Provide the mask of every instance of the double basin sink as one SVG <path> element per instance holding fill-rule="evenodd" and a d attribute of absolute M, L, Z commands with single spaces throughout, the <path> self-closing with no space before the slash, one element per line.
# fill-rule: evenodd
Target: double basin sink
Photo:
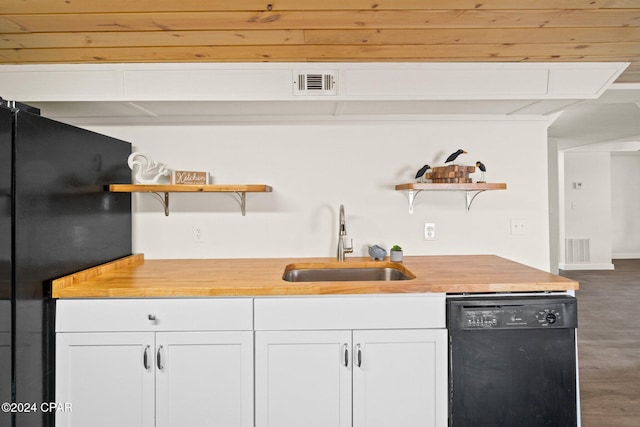
<path fill-rule="evenodd" d="M 346 281 L 386 281 L 409 280 L 416 278 L 412 273 L 399 263 L 381 261 L 383 262 L 341 263 L 329 263 L 325 264 L 319 263 L 304 263 L 290 264 L 286 266 L 283 276 L 283 280 L 290 282 L 323 282 Z"/>

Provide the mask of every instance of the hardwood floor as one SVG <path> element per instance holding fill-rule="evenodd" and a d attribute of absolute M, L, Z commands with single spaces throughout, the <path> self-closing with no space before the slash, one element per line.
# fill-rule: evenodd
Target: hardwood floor
<path fill-rule="evenodd" d="M 580 281 L 580 290 L 576 292 L 578 300 L 578 348 L 582 427 L 640 427 L 640 260 L 614 260 L 615 270 L 609 271 L 562 271 L 560 275 Z"/>

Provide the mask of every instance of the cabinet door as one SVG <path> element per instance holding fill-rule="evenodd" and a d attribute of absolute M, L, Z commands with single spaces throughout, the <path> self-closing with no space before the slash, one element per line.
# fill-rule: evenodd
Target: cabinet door
<path fill-rule="evenodd" d="M 351 425 L 351 331 L 257 331 L 256 339 L 256 427 L 347 427 Z"/>
<path fill-rule="evenodd" d="M 354 427 L 385 427 L 392 426 L 415 427 L 445 427 L 447 423 L 447 334 L 444 330 L 387 330 L 353 331 L 354 355 L 353 380 L 353 411 Z"/>
<path fill-rule="evenodd" d="M 203 426 L 210 425 L 230 427 L 253 427 L 253 332 L 235 332 L 169 332 L 156 334 L 156 359 L 157 427 Z"/>
<path fill-rule="evenodd" d="M 129 427 L 153 427 L 155 422 L 154 363 L 153 357 L 154 333 L 125 332 L 127 333 L 58 333 L 56 344 L 56 403 L 70 403 L 73 410 L 56 412 L 56 426 Z"/>

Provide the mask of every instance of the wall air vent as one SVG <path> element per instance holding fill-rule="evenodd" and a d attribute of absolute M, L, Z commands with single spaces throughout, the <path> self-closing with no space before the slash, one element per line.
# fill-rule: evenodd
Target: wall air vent
<path fill-rule="evenodd" d="M 294 71 L 293 86 L 294 88 L 293 95 L 337 95 L 337 71 L 324 71 L 315 72 L 311 71 Z"/>
<path fill-rule="evenodd" d="M 586 238 L 566 238 L 565 254 L 566 262 L 568 264 L 582 264 L 590 262 L 590 239 Z"/>

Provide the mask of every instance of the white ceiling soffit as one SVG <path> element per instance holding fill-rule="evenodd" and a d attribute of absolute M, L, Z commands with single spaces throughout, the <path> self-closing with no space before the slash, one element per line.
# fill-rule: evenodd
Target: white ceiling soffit
<path fill-rule="evenodd" d="M 291 120 L 315 118 L 354 120 L 370 118 L 396 120 L 419 120 L 434 116 L 438 117 L 454 115 L 503 116 L 525 117 L 556 110 L 558 105 L 570 105 L 576 101 L 487 100 L 447 101 L 316 101 L 312 102 L 296 101 L 185 101 L 163 102 L 159 101 L 121 102 L 108 101 L 32 102 L 27 103 L 41 109 L 43 115 L 55 119 L 77 124 L 144 123 L 167 123 L 178 122 L 183 123 L 209 121 L 252 121 L 269 120 L 275 117 L 286 117 Z"/>
<path fill-rule="evenodd" d="M 617 141 L 587 145 L 578 148 L 565 150 L 567 151 L 576 152 L 609 152 L 626 154 L 633 155 L 640 155 L 640 140 L 633 141 Z"/>
<path fill-rule="evenodd" d="M 81 123 L 135 122 L 148 123 L 226 119 L 252 120 L 279 116 L 329 118 L 372 116 L 379 118 L 403 117 L 416 118 L 435 115 L 503 115 L 524 116 L 552 114 L 584 100 L 598 98 L 626 67 L 627 63 L 342 63 L 308 64 L 304 63 L 226 64 L 73 64 L 0 66 L 0 96 L 40 107 L 46 116 Z M 321 93 L 305 86 L 304 96 L 300 96 L 300 76 L 316 78 L 315 73 L 322 76 Z"/>
<path fill-rule="evenodd" d="M 602 151 L 631 151 L 635 145 L 631 144 L 640 141 L 640 84 L 614 84 L 597 99 L 584 101 L 563 111 L 549 128 L 549 136 L 559 140 L 559 149 L 584 149 Z"/>

